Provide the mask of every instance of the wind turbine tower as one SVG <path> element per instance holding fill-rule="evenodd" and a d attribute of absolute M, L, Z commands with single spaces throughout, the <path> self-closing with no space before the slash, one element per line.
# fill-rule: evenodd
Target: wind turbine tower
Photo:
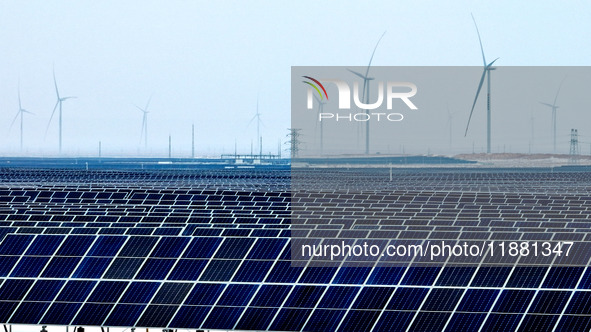
<path fill-rule="evenodd" d="M 491 88 L 490 71 L 497 69 L 492 66 L 498 58 L 487 64 L 486 61 L 479 31 L 475 20 L 472 14 L 472 18 L 475 25 L 478 37 L 482 55 L 484 69 L 481 77 L 474 101 L 472 107 L 466 128 L 465 133 L 465 137 L 467 134 L 471 118 L 480 92 L 485 79 L 487 79 L 487 153 L 491 153 Z"/>

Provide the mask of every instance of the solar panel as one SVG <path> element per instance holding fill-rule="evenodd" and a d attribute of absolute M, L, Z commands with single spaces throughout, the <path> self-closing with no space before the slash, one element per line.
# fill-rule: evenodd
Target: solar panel
<path fill-rule="evenodd" d="M 569 171 L 471 170 L 450 168 L 445 170 L 399 170 L 392 182 L 385 181 L 387 170 L 306 170 L 298 174 L 285 169 L 265 171 L 257 170 L 106 171 L 1 169 L 3 188 L 0 193 L 0 322 L 15 324 L 38 324 L 203 329 L 349 331 L 354 330 L 393 331 L 518 329 L 525 330 L 582 330 L 591 328 L 589 307 L 591 278 L 588 262 L 567 266 L 541 261 L 500 260 L 489 265 L 477 262 L 426 264 L 422 262 L 385 257 L 368 261 L 354 257 L 333 262 L 324 258 L 300 259 L 301 266 L 291 260 L 296 229 L 317 240 L 317 244 L 337 243 L 345 238 L 351 244 L 362 241 L 382 247 L 391 244 L 423 244 L 427 241 L 489 240 L 494 239 L 554 241 L 560 239 L 587 242 L 590 175 L 586 169 Z M 306 188 L 292 188 L 294 175 Z"/>

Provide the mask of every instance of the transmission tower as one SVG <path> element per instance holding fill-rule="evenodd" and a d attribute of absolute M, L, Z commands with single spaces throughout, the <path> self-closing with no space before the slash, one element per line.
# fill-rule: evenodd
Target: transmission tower
<path fill-rule="evenodd" d="M 572 164 L 577 164 L 578 162 L 579 151 L 578 130 L 576 129 L 571 129 L 570 151 L 569 156 L 570 154 L 569 163 Z"/>
<path fill-rule="evenodd" d="M 293 159 L 297 157 L 299 153 L 299 146 L 301 143 L 300 139 L 301 135 L 300 131 L 302 130 L 300 129 L 292 128 L 288 128 L 289 132 L 288 137 L 290 137 L 289 141 L 285 143 L 287 143 L 290 145 L 291 157 Z"/>

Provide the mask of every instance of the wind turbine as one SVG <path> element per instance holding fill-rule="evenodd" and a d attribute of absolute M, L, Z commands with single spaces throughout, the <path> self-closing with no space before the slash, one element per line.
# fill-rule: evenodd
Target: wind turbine
<path fill-rule="evenodd" d="M 465 137 L 467 134 L 471 118 L 480 92 L 486 76 L 487 79 L 487 153 L 491 153 L 491 104 L 490 100 L 491 98 L 491 94 L 490 71 L 497 69 L 491 66 L 495 63 L 494 62 L 500 58 L 498 58 L 487 64 L 484 53 L 480 35 L 475 19 L 472 14 L 472 18 L 475 25 L 478 36 L 480 46 L 482 55 L 484 68 L 472 107 L 466 128 L 465 133 Z"/>
<path fill-rule="evenodd" d="M 452 129 L 453 115 L 456 113 L 451 113 L 449 109 L 449 106 L 447 106 L 447 110 L 448 118 L 447 124 L 449 128 L 449 147 L 451 153 L 452 145 Z"/>
<path fill-rule="evenodd" d="M 557 98 L 559 94 L 562 85 L 566 77 L 564 77 L 559 86 L 553 102 L 552 104 L 541 102 L 540 103 L 549 107 L 552 109 L 552 117 L 553 137 L 553 145 L 554 153 L 556 153 L 556 110 L 560 107 L 556 105 Z"/>
<path fill-rule="evenodd" d="M 140 145 L 143 137 L 144 141 L 145 149 L 147 149 L 147 120 L 148 108 L 152 98 L 152 96 L 150 96 L 144 108 L 142 108 L 136 105 L 136 109 L 137 108 L 143 113 L 142 122 L 142 127 L 140 137 Z"/>
<path fill-rule="evenodd" d="M 20 114 L 20 149 L 22 152 L 23 146 L 23 121 L 24 113 L 33 114 L 33 113 L 26 110 L 22 108 L 21 102 L 20 89 L 20 84 L 19 82 L 18 91 L 18 102 L 19 108 L 16 115 L 11 123 L 10 130 L 19 116 Z"/>
<path fill-rule="evenodd" d="M 252 117 L 247 126 L 250 125 L 255 118 L 257 119 L 257 141 L 259 141 L 259 146 L 260 144 L 259 151 L 260 149 L 259 154 L 260 156 L 262 153 L 262 147 L 260 143 L 261 138 L 260 135 L 260 125 L 262 122 L 261 118 L 260 120 L 259 105 L 259 99 L 257 95 L 257 103 L 256 114 Z"/>
<path fill-rule="evenodd" d="M 61 97 L 60 96 L 57 83 L 56 80 L 55 74 L 55 70 L 53 68 L 53 74 L 54 84 L 56 92 L 57 100 L 55 105 L 51 116 L 47 126 L 45 136 L 47 133 L 48 129 L 56 110 L 59 105 L 59 152 L 61 155 L 62 149 L 62 103 L 66 100 L 76 98 L 75 96 Z"/>
<path fill-rule="evenodd" d="M 369 72 L 372 61 L 376 50 L 380 42 L 384 35 L 385 35 L 386 31 L 385 30 L 379 39 L 374 48 L 368 65 L 366 70 L 365 75 L 348 69 L 350 72 L 363 79 L 364 82 L 363 87 L 362 101 L 363 99 L 365 104 L 369 104 L 369 82 L 375 78 L 369 76 Z M 366 121 L 366 139 L 365 154 L 369 154 L 369 145 L 370 137 L 369 122 L 371 121 Z M 369 110 L 365 110 L 365 113 L 368 114 Z"/>
<path fill-rule="evenodd" d="M 320 155 L 324 154 L 323 153 L 323 123 L 322 121 L 318 121 L 320 122 Z M 323 110 L 324 106 L 326 103 L 325 101 L 321 100 L 315 95 L 314 96 L 318 104 L 318 114 L 323 113 Z M 318 122 L 315 123 L 318 124 Z"/>

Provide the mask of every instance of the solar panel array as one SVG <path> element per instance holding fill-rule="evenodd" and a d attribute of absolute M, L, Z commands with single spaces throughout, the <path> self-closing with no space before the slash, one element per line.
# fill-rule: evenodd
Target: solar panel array
<path fill-rule="evenodd" d="M 333 238 L 389 243 L 393 238 L 423 241 L 435 239 L 458 240 L 470 234 L 487 239 L 494 235 L 509 239 L 568 239 L 581 243 L 588 242 L 591 173 L 579 168 L 568 172 L 544 170 L 397 170 L 390 182 L 387 170 L 370 169 L 293 171 L 286 169 L 139 171 L 31 170 L 2 169 L 0 177 L 0 323 L 20 324 L 298 331 L 339 331 L 364 330 L 376 331 L 539 330 L 589 330 L 591 326 L 591 270 L 588 263 L 569 266 L 543 264 L 451 265 L 402 264 L 382 259 L 371 264 L 339 261 L 319 266 L 308 262 L 296 267 L 291 259 L 292 207 L 297 204 L 297 230 L 320 244 Z"/>

